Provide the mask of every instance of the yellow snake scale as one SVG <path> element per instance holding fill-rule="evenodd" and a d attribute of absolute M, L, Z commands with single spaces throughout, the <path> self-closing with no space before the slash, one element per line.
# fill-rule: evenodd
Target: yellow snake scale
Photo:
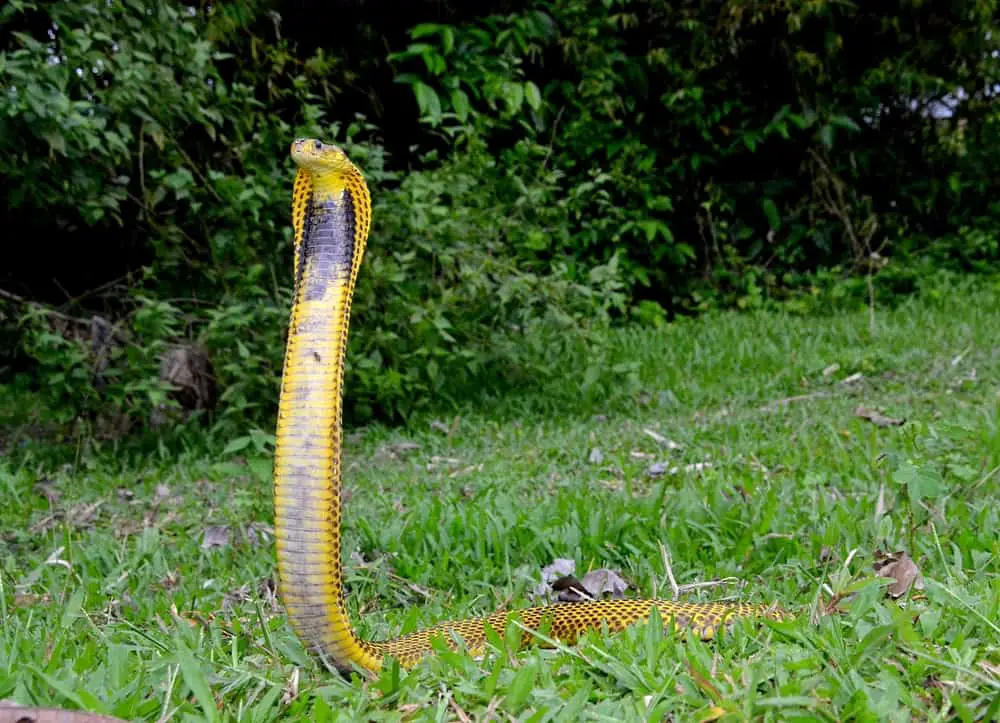
<path fill-rule="evenodd" d="M 294 631 L 311 651 L 324 657 L 343 673 L 359 669 L 374 674 L 390 656 L 408 669 L 433 650 L 430 641 L 437 634 L 454 650 L 453 632 L 459 634 L 472 655 L 481 655 L 486 649 L 485 625 L 489 625 L 503 637 L 510 616 L 518 615 L 524 627 L 536 631 L 547 619 L 550 637 L 572 644 L 583 631 L 606 624 L 609 631 L 620 631 L 628 625 L 645 620 L 653 607 L 678 630 L 689 629 L 708 640 L 734 617 L 768 617 L 779 620 L 788 615 L 775 605 L 715 602 L 703 603 L 626 599 L 566 603 L 494 613 L 486 617 L 446 622 L 402 637 L 380 642 L 363 640 L 354 632 L 347 612 L 341 559 L 342 411 L 344 363 L 352 298 L 371 223 L 370 195 L 363 175 L 340 148 L 312 139 L 296 139 L 290 152 L 298 167 L 293 193 L 294 265 L 295 283 L 277 419 L 274 477 L 275 524 L 280 593 Z M 541 642 L 525 631 L 523 642 Z"/>

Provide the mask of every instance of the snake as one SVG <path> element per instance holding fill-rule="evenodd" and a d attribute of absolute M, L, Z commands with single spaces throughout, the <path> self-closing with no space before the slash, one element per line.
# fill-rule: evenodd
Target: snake
<path fill-rule="evenodd" d="M 291 156 L 297 169 L 292 190 L 293 263 L 294 285 L 278 404 L 274 452 L 274 525 L 278 575 L 278 591 L 291 627 L 306 648 L 346 676 L 352 671 L 374 676 L 391 658 L 407 670 L 440 647 L 435 641 L 443 641 L 447 649 L 459 650 L 459 638 L 470 656 L 484 656 L 489 646 L 488 627 L 503 637 L 512 618 L 521 620 L 521 643 L 552 647 L 552 642 L 575 644 L 585 631 L 597 628 L 615 632 L 648 619 L 656 609 L 664 625 L 709 640 L 738 618 L 782 620 L 789 616 L 777 603 L 709 602 L 625 598 L 584 600 L 493 612 L 486 616 L 448 621 L 388 640 L 365 640 L 356 633 L 349 618 L 342 562 L 343 420 L 344 377 L 351 305 L 372 222 L 372 199 L 364 176 L 341 147 L 312 138 L 296 138 L 291 145 Z"/>

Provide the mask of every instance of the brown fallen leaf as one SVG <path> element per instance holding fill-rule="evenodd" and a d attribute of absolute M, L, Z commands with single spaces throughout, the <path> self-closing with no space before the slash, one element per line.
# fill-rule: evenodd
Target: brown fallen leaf
<path fill-rule="evenodd" d="M 996 679 L 1000 679 L 1000 664 L 996 664 L 986 660 L 981 660 L 976 664 Z"/>
<path fill-rule="evenodd" d="M 40 604 L 45 604 L 51 601 L 49 593 L 38 594 L 18 592 L 14 594 L 13 600 L 14 606 L 20 608 L 31 607 Z"/>
<path fill-rule="evenodd" d="M 266 577 L 259 582 L 257 588 L 257 592 L 260 598 L 271 612 L 276 612 L 280 606 L 280 602 L 277 593 L 277 585 L 274 577 Z"/>
<path fill-rule="evenodd" d="M 248 582 L 226 593 L 223 599 L 221 609 L 224 612 L 230 612 L 238 605 L 251 600 L 251 586 Z"/>
<path fill-rule="evenodd" d="M 46 498 L 51 506 L 61 498 L 62 494 L 58 488 L 57 483 L 50 479 L 39 479 L 34 486 L 34 491 Z"/>
<path fill-rule="evenodd" d="M 698 472 L 713 467 L 712 463 L 708 462 L 691 463 L 681 467 L 677 466 L 669 467 L 667 463 L 663 462 L 657 462 L 647 468 L 646 472 L 647 476 L 654 477 L 658 477 L 664 474 L 674 475 L 682 470 L 686 472 Z"/>
<path fill-rule="evenodd" d="M 551 590 L 557 593 L 556 599 L 561 602 L 576 602 L 587 601 L 597 599 L 586 588 L 581 581 L 572 576 L 564 576 L 551 583 Z"/>
<path fill-rule="evenodd" d="M 282 705 L 287 705 L 297 699 L 299 692 L 300 669 L 296 667 L 293 670 L 291 675 L 285 685 L 283 689 L 281 700 Z"/>
<path fill-rule="evenodd" d="M 230 530 L 229 526 L 212 525 L 205 528 L 203 534 L 203 538 L 200 546 L 203 549 L 209 549 L 215 547 L 225 547 L 229 545 L 230 539 Z"/>
<path fill-rule="evenodd" d="M 477 471 L 481 472 L 483 468 L 483 464 L 481 463 L 477 465 L 469 465 L 461 469 L 453 471 L 449 474 L 449 478 L 454 478 L 459 476 L 464 475 Z"/>
<path fill-rule="evenodd" d="M 180 575 L 175 571 L 171 570 L 162 578 L 157 583 L 162 589 L 168 591 L 176 588 L 180 581 Z"/>
<path fill-rule="evenodd" d="M 550 586 L 551 590 L 557 593 L 556 599 L 560 602 L 576 602 L 603 599 L 607 593 L 612 598 L 619 599 L 624 597 L 624 592 L 628 589 L 629 585 L 622 577 L 619 572 L 605 568 L 601 568 L 588 572 L 581 581 L 570 573 L 551 581 Z"/>
<path fill-rule="evenodd" d="M 454 466 L 462 463 L 462 460 L 456 458 L 433 455 L 427 464 L 426 469 L 431 472 L 441 466 Z"/>
<path fill-rule="evenodd" d="M 0 702 L 0 723 L 126 723 L 121 719 L 91 713 L 84 711 L 53 708 L 30 707 L 22 706 L 13 701 L 5 700 Z"/>
<path fill-rule="evenodd" d="M 679 450 L 683 449 L 682 445 L 665 437 L 654 430 L 648 428 L 644 428 L 643 431 L 646 435 L 650 437 L 668 449 L 673 450 Z"/>
<path fill-rule="evenodd" d="M 774 400 L 758 408 L 760 412 L 768 412 L 787 407 L 793 403 L 823 398 L 830 396 L 828 392 L 819 391 L 810 393 L 796 395 Z"/>
<path fill-rule="evenodd" d="M 537 585 L 527 594 L 528 598 L 536 601 L 539 600 L 547 599 L 552 589 L 550 586 L 558 579 L 573 575 L 575 571 L 575 562 L 573 559 L 557 558 L 549 565 L 542 568 L 541 573 L 541 582 Z"/>
<path fill-rule="evenodd" d="M 873 569 L 878 576 L 892 579 L 896 581 L 888 587 L 888 595 L 896 600 L 903 595 L 912 587 L 919 590 L 924 589 L 922 575 L 918 567 L 905 551 L 899 551 L 888 553 L 876 550 L 874 556 Z"/>
<path fill-rule="evenodd" d="M 622 598 L 629 585 L 618 572 L 604 567 L 588 572 L 581 581 L 582 585 L 596 598 L 602 597 L 605 593 L 609 593 L 612 598 Z"/>
<path fill-rule="evenodd" d="M 377 458 L 387 458 L 395 460 L 400 458 L 404 454 L 420 449 L 421 445 L 417 443 L 409 441 L 397 441 L 399 442 L 387 443 L 379 446 L 376 450 L 374 456 Z"/>
<path fill-rule="evenodd" d="M 442 421 L 436 419 L 430 422 L 430 426 L 437 431 L 441 432 L 449 437 L 453 436 L 458 427 L 461 420 L 461 416 L 455 416 L 450 425 Z"/>
<path fill-rule="evenodd" d="M 246 536 L 247 540 L 251 546 L 255 546 L 266 543 L 274 536 L 274 532 L 273 528 L 263 523 L 257 522 L 251 522 L 246 529 Z"/>
<path fill-rule="evenodd" d="M 854 411 L 855 416 L 867 420 L 880 427 L 895 426 L 900 426 L 904 424 L 906 419 L 889 417 L 876 410 L 869 409 L 863 406 L 858 406 Z"/>

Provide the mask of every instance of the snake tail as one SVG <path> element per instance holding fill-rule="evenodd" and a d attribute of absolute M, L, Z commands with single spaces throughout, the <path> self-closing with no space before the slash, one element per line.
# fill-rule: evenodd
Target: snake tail
<path fill-rule="evenodd" d="M 647 619 L 655 607 L 665 623 L 709 639 L 734 618 L 767 617 L 780 620 L 787 615 L 776 605 L 715 602 L 700 603 L 626 599 L 579 602 L 496 612 L 488 616 L 447 622 L 387 641 L 362 640 L 353 629 L 347 610 L 341 557 L 342 407 L 345 356 L 352 299 L 371 224 L 371 200 L 364 176 L 340 148 L 312 139 L 296 139 L 290 152 L 298 168 L 293 190 L 292 221 L 294 236 L 294 293 L 281 383 L 274 464 L 275 529 L 280 593 L 293 629 L 309 650 L 329 660 L 342 673 L 359 668 L 374 674 L 390 656 L 407 669 L 434 650 L 432 639 L 437 635 L 454 650 L 456 633 L 473 656 L 486 652 L 488 625 L 502 636 L 511 617 L 520 617 L 523 627 L 534 631 L 547 624 L 549 637 L 573 644 L 582 632 L 606 625 L 611 632 Z M 526 631 L 522 642 L 542 643 Z"/>

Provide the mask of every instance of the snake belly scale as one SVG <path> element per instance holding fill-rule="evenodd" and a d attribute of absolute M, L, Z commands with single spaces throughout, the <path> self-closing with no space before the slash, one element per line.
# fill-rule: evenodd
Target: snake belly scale
<path fill-rule="evenodd" d="M 359 668 L 374 674 L 390 656 L 407 669 L 434 650 L 430 640 L 438 635 L 453 649 L 456 632 L 472 655 L 485 653 L 487 624 L 502 636 L 511 616 L 518 615 L 524 628 L 536 631 L 548 621 L 548 636 L 572 644 L 583 631 L 605 625 L 612 632 L 646 620 L 655 606 L 664 622 L 710 639 L 732 618 L 767 617 L 780 620 L 788 615 L 775 605 L 719 602 L 691 603 L 663 600 L 622 599 L 568 603 L 497 612 L 488 616 L 447 622 L 387 641 L 368 641 L 357 636 L 348 617 L 341 560 L 342 408 L 345 356 L 352 298 L 371 223 L 371 198 L 362 173 L 338 147 L 312 139 L 296 139 L 290 152 L 298 167 L 293 190 L 294 269 L 295 283 L 279 402 L 274 469 L 275 529 L 280 593 L 294 631 L 311 651 L 324 657 L 343 673 Z M 525 630 L 523 642 L 539 642 Z"/>

